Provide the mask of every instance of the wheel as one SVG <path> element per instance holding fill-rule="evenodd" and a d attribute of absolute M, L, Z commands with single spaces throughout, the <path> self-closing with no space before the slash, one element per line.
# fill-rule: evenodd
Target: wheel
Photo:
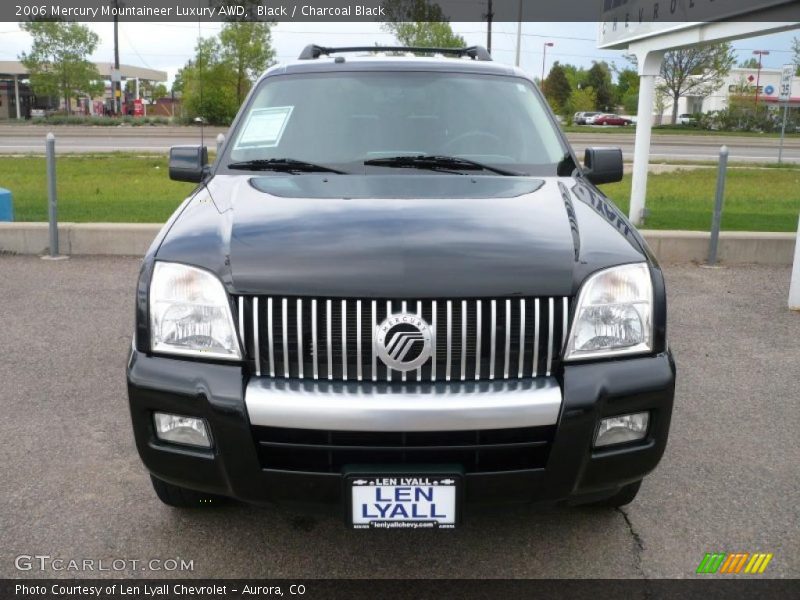
<path fill-rule="evenodd" d="M 182 508 L 197 508 L 207 506 L 219 505 L 225 503 L 225 498 L 218 496 L 184 488 L 165 482 L 151 475 L 151 482 L 158 498 L 165 504 L 173 507 Z"/>
<path fill-rule="evenodd" d="M 637 495 L 643 481 L 640 480 L 622 487 L 616 494 L 608 498 L 588 504 L 587 506 L 599 507 L 616 508 L 626 505 L 633 501 Z"/>

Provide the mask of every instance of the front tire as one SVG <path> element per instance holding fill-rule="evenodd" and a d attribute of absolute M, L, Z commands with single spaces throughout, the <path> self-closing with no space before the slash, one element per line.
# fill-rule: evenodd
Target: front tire
<path fill-rule="evenodd" d="M 155 492 L 159 499 L 166 505 L 178 508 L 198 508 L 223 504 L 226 498 L 185 488 L 168 483 L 157 478 L 151 475 L 151 481 Z"/>

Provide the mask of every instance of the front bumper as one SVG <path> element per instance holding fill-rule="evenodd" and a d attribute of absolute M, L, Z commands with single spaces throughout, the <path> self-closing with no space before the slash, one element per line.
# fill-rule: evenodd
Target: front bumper
<path fill-rule="evenodd" d="M 499 502 L 582 502 L 614 494 L 623 485 L 641 479 L 657 465 L 666 447 L 674 393 L 675 367 L 669 352 L 650 357 L 566 365 L 559 377 L 530 381 L 418 384 L 369 384 L 365 382 L 325 382 L 250 378 L 244 367 L 148 356 L 133 349 L 128 366 L 128 389 L 136 446 L 146 467 L 155 477 L 180 486 L 257 503 L 280 502 L 342 505 L 342 473 L 266 468 L 255 437 L 255 429 L 270 427 L 364 432 L 498 430 L 506 428 L 550 428 L 546 459 L 539 468 L 465 473 L 466 505 Z M 157 411 L 203 417 L 209 425 L 215 448 L 204 450 L 165 444 L 154 437 L 152 414 Z M 650 410 L 650 425 L 646 439 L 631 445 L 594 450 L 591 442 L 602 417 Z"/>

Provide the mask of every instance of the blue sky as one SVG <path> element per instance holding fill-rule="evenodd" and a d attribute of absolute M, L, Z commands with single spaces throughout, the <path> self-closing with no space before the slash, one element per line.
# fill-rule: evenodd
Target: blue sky
<path fill-rule="evenodd" d="M 595 60 L 604 60 L 625 66 L 621 51 L 603 51 L 596 48 L 597 24 L 589 22 L 574 23 L 524 23 L 521 66 L 537 77 L 541 74 L 543 42 L 552 41 L 555 45 L 548 49 L 546 69 L 556 60 L 587 67 Z M 122 62 L 167 71 L 171 80 L 177 70 L 191 57 L 198 32 L 197 23 L 132 23 L 123 21 L 120 25 L 120 49 Z M 383 32 L 378 24 L 370 22 L 352 23 L 281 23 L 276 26 L 272 35 L 279 61 L 294 60 L 305 45 L 312 42 L 325 45 L 343 45 L 383 43 L 393 43 L 392 36 Z M 750 58 L 753 49 L 765 49 L 772 52 L 762 60 L 765 68 L 777 68 L 792 60 L 791 41 L 794 36 L 800 37 L 800 30 L 734 42 L 740 60 Z M 30 39 L 15 23 L 0 23 L 0 60 L 16 60 L 19 53 L 29 49 Z M 514 63 L 517 23 L 501 22 L 493 26 L 493 53 L 496 61 Z M 99 61 L 113 61 L 113 31 L 111 23 L 91 23 L 91 27 L 101 36 L 101 44 L 92 59 Z M 484 23 L 454 23 L 453 28 L 471 44 L 486 44 L 486 27 Z M 213 35 L 221 28 L 219 23 L 202 24 L 201 35 Z"/>

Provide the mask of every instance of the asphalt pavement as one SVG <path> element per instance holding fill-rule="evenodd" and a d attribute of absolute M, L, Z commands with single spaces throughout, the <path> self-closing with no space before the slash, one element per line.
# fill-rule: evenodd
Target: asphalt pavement
<path fill-rule="evenodd" d="M 78 127 L 64 126 L 55 128 L 57 153 L 91 153 L 121 151 L 148 153 L 166 153 L 172 145 L 200 144 L 200 127 Z M 748 162 L 777 162 L 779 141 L 778 137 L 681 135 L 677 134 L 653 134 L 650 155 L 653 160 L 713 161 L 718 159 L 720 146 L 726 144 L 730 151 L 730 160 Z M 39 126 L 0 125 L 0 154 L 44 154 L 44 137 L 49 129 Z M 621 146 L 625 160 L 633 160 L 634 132 L 632 128 L 620 129 L 618 133 L 592 132 L 590 127 L 587 132 L 568 133 L 568 138 L 580 157 L 587 146 Z M 783 156 L 786 162 L 800 162 L 800 137 L 786 138 Z M 213 149 L 217 134 L 227 132 L 224 128 L 207 127 L 204 131 L 205 144 Z"/>
<path fill-rule="evenodd" d="M 708 269 L 690 265 L 667 267 L 671 341 L 678 363 L 678 384 L 670 441 L 661 465 L 646 479 L 638 498 L 623 510 L 506 508 L 475 515 L 456 531 L 349 531 L 339 518 L 296 513 L 289 509 L 240 505 L 185 511 L 168 508 L 158 501 L 136 453 L 129 420 L 125 386 L 125 362 L 132 329 L 134 289 L 139 260 L 131 258 L 72 258 L 64 262 L 0 255 L 0 482 L 0 577 L 106 576 L 110 573 L 15 569 L 15 557 L 36 554 L 69 560 L 193 560 L 193 571 L 180 573 L 128 567 L 111 575 L 221 577 L 479 577 L 692 577 L 705 552 L 773 552 L 765 577 L 800 577 L 800 476 L 800 409 L 800 314 L 786 310 L 789 268 L 747 267 Z"/>

